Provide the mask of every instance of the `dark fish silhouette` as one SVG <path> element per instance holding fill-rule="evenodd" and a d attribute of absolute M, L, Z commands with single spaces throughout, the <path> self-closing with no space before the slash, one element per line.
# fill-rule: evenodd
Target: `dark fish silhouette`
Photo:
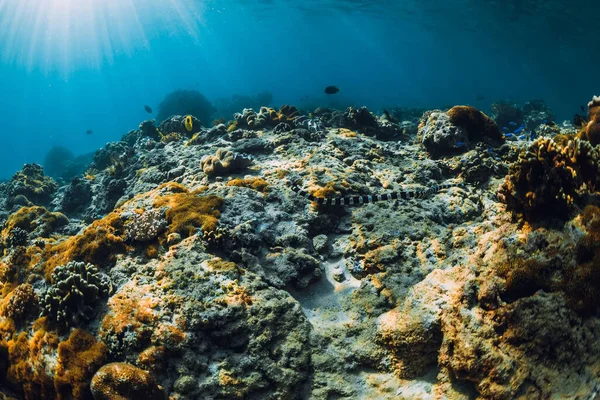
<path fill-rule="evenodd" d="M 340 89 L 338 87 L 334 86 L 329 86 L 325 88 L 324 92 L 327 94 L 333 94 L 338 93 Z"/>
<path fill-rule="evenodd" d="M 480 102 L 484 100 L 485 100 L 485 99 L 484 95 L 480 94 L 477 94 L 475 98 L 476 102 Z"/>
<path fill-rule="evenodd" d="M 581 105 L 580 108 L 582 112 L 585 112 L 585 109 L 584 105 Z"/>
<path fill-rule="evenodd" d="M 144 108 L 146 112 L 151 114 L 153 112 L 151 108 L 147 105 L 145 105 Z"/>
<path fill-rule="evenodd" d="M 580 127 L 584 125 L 588 122 L 586 118 L 578 114 L 575 114 L 573 118 L 573 125 L 577 127 Z"/>
<path fill-rule="evenodd" d="M 89 135 L 93 134 L 93 131 L 90 129 L 86 131 L 86 134 Z"/>

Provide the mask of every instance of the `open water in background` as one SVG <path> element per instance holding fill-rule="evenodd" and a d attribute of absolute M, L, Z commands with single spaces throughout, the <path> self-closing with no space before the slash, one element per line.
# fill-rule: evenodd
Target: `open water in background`
<path fill-rule="evenodd" d="M 558 121 L 569 119 L 595 94 L 600 94 L 600 1 L 585 0 L 544 1 L 540 0 L 370 0 L 0 0 L 0 178 L 8 178 L 26 162 L 41 162 L 52 145 L 68 146 L 76 155 L 95 150 L 152 117 L 143 110 L 145 103 L 156 109 L 166 93 L 179 88 L 199 89 L 211 102 L 237 94 L 273 93 L 273 105 L 324 106 L 365 105 L 374 110 L 396 106 L 435 108 L 457 104 L 470 104 L 486 110 L 493 101 L 509 98 L 519 102 L 541 97 L 554 109 Z M 335 84 L 342 90 L 333 97 L 324 95 L 323 88 Z"/>

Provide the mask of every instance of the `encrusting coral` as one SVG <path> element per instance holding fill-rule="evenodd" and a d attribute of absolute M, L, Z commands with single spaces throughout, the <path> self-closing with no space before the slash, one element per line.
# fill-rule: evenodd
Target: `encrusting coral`
<path fill-rule="evenodd" d="M 120 362 L 122 363 L 112 363 L 105 365 L 99 369 L 93 377 L 90 388 L 95 400 L 126 400 L 135 399 L 158 400 L 164 400 L 165 396 L 161 389 L 149 373 L 133 365 Z"/>

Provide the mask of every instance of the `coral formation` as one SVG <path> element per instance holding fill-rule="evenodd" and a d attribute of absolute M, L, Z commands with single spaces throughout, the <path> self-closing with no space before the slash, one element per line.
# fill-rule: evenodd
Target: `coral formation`
<path fill-rule="evenodd" d="M 56 267 L 52 275 L 52 283 L 42 300 L 42 315 L 46 316 L 59 327 L 78 326 L 92 317 L 93 313 L 93 308 L 98 299 L 109 295 L 112 288 L 109 278 L 100 273 L 94 265 L 73 261 L 65 265 Z"/>
<path fill-rule="evenodd" d="M 594 96 L 592 100 L 588 104 L 588 121 L 578 136 L 582 139 L 589 141 L 593 146 L 600 144 L 600 96 Z"/>
<path fill-rule="evenodd" d="M 222 149 L 218 149 L 215 156 L 207 156 L 202 159 L 200 164 L 203 172 L 209 176 L 230 174 L 247 168 L 252 163 L 252 159 L 246 156 Z"/>
<path fill-rule="evenodd" d="M 466 132 L 470 141 L 475 142 L 483 141 L 493 145 L 500 145 L 503 141 L 503 137 L 495 122 L 482 112 L 473 107 L 467 106 L 453 106 L 446 114 L 448 115 L 450 122 L 456 126 L 463 128 Z"/>
<path fill-rule="evenodd" d="M 58 188 L 57 183 L 51 178 L 44 175 L 42 167 L 37 164 L 26 164 L 21 171 L 17 172 L 11 179 L 7 186 L 7 195 L 8 193 L 7 205 L 11 206 L 16 205 L 47 205 L 50 201 L 52 196 Z"/>
<path fill-rule="evenodd" d="M 166 219 L 164 213 L 159 210 L 153 209 L 148 210 L 136 210 L 130 219 L 125 223 L 125 234 L 128 240 L 132 240 L 140 242 L 148 242 L 159 236 L 166 228 L 168 224 Z"/>
<path fill-rule="evenodd" d="M 15 230 L 19 231 L 18 235 L 22 235 L 23 230 L 29 236 L 33 238 L 40 237 L 48 237 L 59 228 L 69 223 L 69 219 L 61 213 L 48 211 L 47 209 L 41 206 L 32 206 L 30 207 L 22 207 L 16 212 L 10 215 L 4 225 L 4 229 L 0 233 L 0 239 L 9 246 L 8 242 L 15 239 Z"/>
<path fill-rule="evenodd" d="M 600 171 L 598 150 L 592 147 L 589 142 L 566 136 L 558 136 L 553 139 L 549 138 L 540 138 L 535 141 L 519 156 L 519 160 L 510 167 L 509 173 L 499 190 L 499 194 L 509 209 L 517 213 L 522 213 L 527 220 L 540 220 L 548 218 L 567 218 L 574 202 L 582 195 L 594 191 Z"/>
<path fill-rule="evenodd" d="M 216 110 L 212 104 L 199 92 L 195 90 L 176 90 L 166 95 L 162 102 L 160 103 L 157 115 L 157 120 L 162 121 L 174 115 L 191 115 L 197 118 L 207 124 Z"/>
<path fill-rule="evenodd" d="M 164 400 L 165 397 L 161 389 L 149 373 L 128 363 L 112 363 L 102 366 L 93 377 L 90 388 L 95 400 L 122 400 L 135 399 Z"/>
<path fill-rule="evenodd" d="M 16 322 L 22 321 L 28 314 L 35 310 L 38 300 L 33 288 L 31 284 L 26 283 L 18 286 L 8 295 L 6 297 L 0 309 L 0 313 Z"/>
<path fill-rule="evenodd" d="M 234 114 L 234 123 L 228 128 L 230 129 L 245 128 L 258 129 L 269 126 L 273 127 L 281 123 L 293 123 L 296 117 L 300 115 L 299 111 L 295 106 L 284 105 L 278 110 L 264 106 L 260 107 L 258 114 L 251 108 L 244 108 L 242 112 Z"/>

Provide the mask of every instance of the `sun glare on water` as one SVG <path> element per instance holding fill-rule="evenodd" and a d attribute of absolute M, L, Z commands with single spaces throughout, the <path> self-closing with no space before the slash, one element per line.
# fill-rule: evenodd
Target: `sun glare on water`
<path fill-rule="evenodd" d="M 150 37 L 158 32 L 167 30 L 171 34 L 178 34 L 185 30 L 185 35 L 199 37 L 198 29 L 202 23 L 200 1 L 196 2 L 192 10 L 192 0 L 0 0 L 0 60 L 5 63 L 17 63 L 24 66 L 29 70 L 37 70 L 67 74 L 74 69 L 84 67 L 98 67 L 106 63 L 112 63 L 116 57 L 129 55 L 137 51 L 148 50 L 150 46 Z"/>

